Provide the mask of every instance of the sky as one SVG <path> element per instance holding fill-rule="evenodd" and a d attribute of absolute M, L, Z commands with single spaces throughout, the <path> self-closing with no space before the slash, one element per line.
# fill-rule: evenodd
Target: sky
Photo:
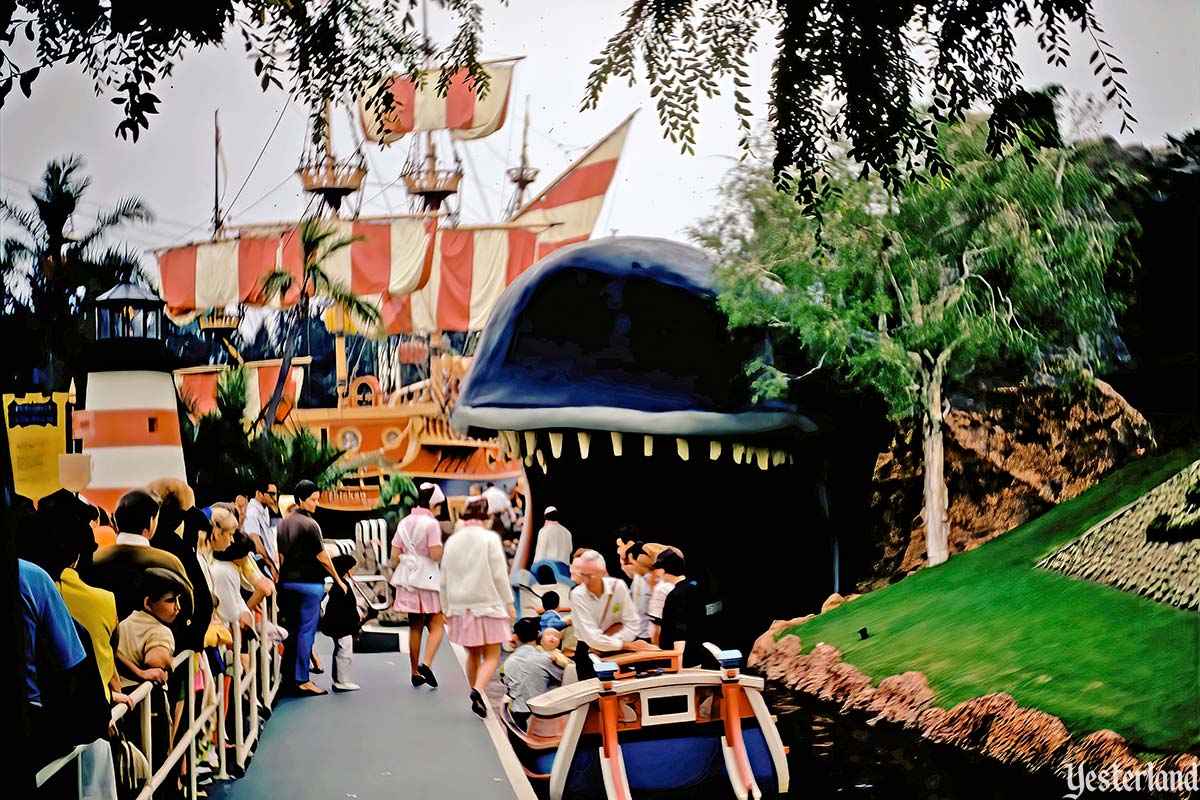
<path fill-rule="evenodd" d="M 278 90 L 261 91 L 236 35 L 229 48 L 188 54 L 171 79 L 154 91 L 162 99 L 161 112 L 136 144 L 114 137 L 120 108 L 93 94 L 90 82 L 69 64 L 42 73 L 29 100 L 14 89 L 0 113 L 0 192 L 28 204 L 28 188 L 50 160 L 75 152 L 84 155 L 92 182 L 85 213 L 127 195 L 141 196 L 158 216 L 154 225 L 127 230 L 123 240 L 146 250 L 204 238 L 210 232 L 214 189 L 213 114 L 218 109 L 227 175 L 222 181 L 223 207 L 230 224 L 295 220 L 306 204 L 294 173 L 305 137 L 305 112 Z M 686 240 L 686 228 L 718 207 L 720 182 L 739 155 L 736 119 L 727 96 L 703 105 L 695 155 L 684 155 L 661 134 L 647 85 L 610 84 L 595 111 L 580 111 L 589 70 L 610 35 L 619 29 L 627 0 L 511 0 L 506 6 L 485 1 L 485 57 L 526 56 L 517 67 L 508 124 L 491 138 L 465 145 L 462 222 L 498 221 L 509 197 L 502 170 L 518 162 L 522 113 L 528 95 L 531 112 L 530 156 L 542 175 L 535 192 L 630 113 L 640 108 L 594 235 L 616 233 Z M 1139 125 L 1119 140 L 1161 144 L 1164 134 L 1200 127 L 1200 3 L 1190 0 L 1096 0 L 1097 13 L 1111 43 L 1128 68 L 1127 84 Z M 1048 67 L 1030 32 L 1022 33 L 1018 55 L 1028 88 L 1059 82 L 1071 92 L 1101 94 L 1100 81 L 1087 65 L 1091 44 L 1076 36 L 1070 64 L 1064 69 Z M 366 214 L 404 213 L 408 204 L 399 186 L 381 192 L 398 174 L 409 149 L 403 143 L 381 151 L 370 147 Z M 765 118 L 772 54 L 770 38 L 763 36 L 761 49 L 750 57 L 754 113 Z M 353 147 L 345 111 L 335 114 L 335 149 L 346 154 Z M 431 34 L 445 43 L 454 20 L 442 11 L 431 18 Z M 1114 112 L 1104 118 L 1104 131 L 1116 136 L 1120 118 Z"/>

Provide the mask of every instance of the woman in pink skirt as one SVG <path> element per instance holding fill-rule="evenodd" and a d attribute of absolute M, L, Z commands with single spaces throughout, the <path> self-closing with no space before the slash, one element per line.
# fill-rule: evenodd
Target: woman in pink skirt
<path fill-rule="evenodd" d="M 446 614 L 450 640 L 467 650 L 467 678 L 472 687 L 470 697 L 472 711 L 481 718 L 487 716 L 487 707 L 483 697 L 487 685 L 499 664 L 501 644 L 511 638 L 510 626 L 516 614 L 513 595 L 508 579 L 507 565 L 500 538 L 497 534 L 484 526 L 488 518 L 487 500 L 481 497 L 468 502 L 461 516 L 465 526 L 446 541 L 442 562 L 441 604 Z"/>
<path fill-rule="evenodd" d="M 443 556 L 442 530 L 437 517 L 446 498 L 439 486 L 432 483 L 422 483 L 415 506 L 399 524 L 391 543 L 394 569 L 390 583 L 396 588 L 393 610 L 407 613 L 409 622 L 411 680 L 414 688 L 425 684 L 435 688 L 439 685 L 430 666 L 442 639 L 444 621 L 440 596 L 440 562 Z M 420 659 L 422 636 L 426 627 L 430 633 L 425 645 L 424 660 Z"/>

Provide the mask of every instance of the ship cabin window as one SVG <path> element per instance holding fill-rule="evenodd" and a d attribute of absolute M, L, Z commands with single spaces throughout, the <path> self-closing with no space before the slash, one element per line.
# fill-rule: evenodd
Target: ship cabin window
<path fill-rule="evenodd" d="M 153 433 L 157 432 L 157 417 L 149 417 L 147 421 L 148 427 L 148 432 Z"/>

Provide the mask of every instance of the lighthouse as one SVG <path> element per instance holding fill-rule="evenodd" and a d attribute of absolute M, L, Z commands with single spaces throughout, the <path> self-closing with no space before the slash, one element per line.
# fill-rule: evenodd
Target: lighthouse
<path fill-rule="evenodd" d="M 149 289 L 125 282 L 100 296 L 95 301 L 96 341 L 90 358 L 84 408 L 73 413 L 74 435 L 83 441 L 83 452 L 92 455 L 92 480 L 81 494 L 90 502 L 112 511 L 121 495 L 163 477 L 186 479 L 175 388 L 164 338 L 163 315 L 164 302 Z"/>

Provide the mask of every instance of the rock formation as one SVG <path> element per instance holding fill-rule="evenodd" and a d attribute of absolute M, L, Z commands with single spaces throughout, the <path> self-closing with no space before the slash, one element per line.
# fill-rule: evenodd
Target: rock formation
<path fill-rule="evenodd" d="M 1088 489 L 1112 470 L 1147 453 L 1155 444 L 1148 422 L 1106 383 L 1097 380 L 1093 388 L 1076 390 L 1070 398 L 1063 389 L 1041 384 L 999 385 L 984 383 L 972 388 L 972 396 L 953 395 L 946 418 L 946 479 L 949 492 L 950 553 L 968 551 Z M 925 564 L 925 533 L 922 518 L 922 473 L 920 437 L 909 427 L 898 432 L 890 449 L 880 456 L 876 464 L 872 502 L 879 524 L 872 534 L 879 547 L 871 575 L 859 584 L 863 590 L 879 588 L 915 571 Z"/>
<path fill-rule="evenodd" d="M 844 660 L 840 651 L 822 642 L 805 654 L 800 637 L 790 634 L 774 638 L 795 623 L 779 621 L 755 645 L 748 667 L 764 674 L 770 684 L 833 705 L 842 712 L 865 713 L 867 726 L 887 723 L 901 727 L 931 743 L 947 746 L 1035 774 L 1065 776 L 1068 765 L 1089 770 L 1141 770 L 1148 765 L 1131 752 L 1126 740 L 1111 730 L 1096 731 L 1074 742 L 1065 724 L 1057 717 L 1037 709 L 1020 706 L 1009 694 L 997 693 L 969 699 L 948 710 L 933 705 L 934 695 L 924 674 L 913 671 L 886 677 L 875 687 L 871 678 Z M 1200 760 L 1192 754 L 1176 754 L 1154 761 L 1154 769 L 1187 771 Z"/>

